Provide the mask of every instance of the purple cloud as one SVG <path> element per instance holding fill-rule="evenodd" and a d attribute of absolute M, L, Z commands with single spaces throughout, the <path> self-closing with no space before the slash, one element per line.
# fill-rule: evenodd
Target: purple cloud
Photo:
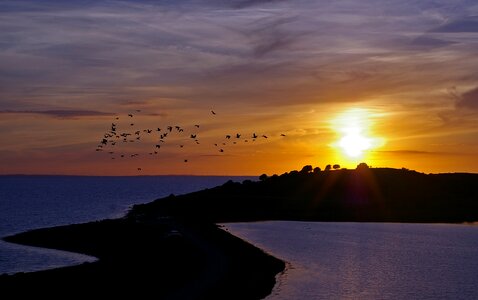
<path fill-rule="evenodd" d="M 83 117 L 104 116 L 114 116 L 115 114 L 113 113 L 97 111 L 87 110 L 56 110 L 34 111 L 30 111 L 24 110 L 22 111 L 4 110 L 0 112 L 0 114 L 37 114 L 50 116 L 58 118 L 68 118 L 66 119 L 73 118 Z"/>
<path fill-rule="evenodd" d="M 478 109 L 478 87 L 475 87 L 475 88 L 461 95 L 461 97 L 458 97 L 456 104 L 457 107 L 462 108 L 474 109 Z"/>

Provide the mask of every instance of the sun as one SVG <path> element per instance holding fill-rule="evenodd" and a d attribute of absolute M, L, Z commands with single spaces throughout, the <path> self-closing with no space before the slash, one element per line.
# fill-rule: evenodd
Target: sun
<path fill-rule="evenodd" d="M 363 158 L 366 156 L 367 152 L 384 144 L 384 138 L 374 137 L 372 133 L 373 121 L 381 115 L 368 109 L 358 108 L 353 108 L 340 113 L 332 122 L 332 129 L 337 132 L 338 139 L 332 146 L 337 149 L 350 161 L 358 160 Z"/>
<path fill-rule="evenodd" d="M 371 148 L 372 142 L 370 138 L 364 137 L 361 133 L 359 129 L 350 129 L 348 133 L 340 139 L 338 144 L 346 155 L 352 158 L 355 158 L 363 156 L 363 152 Z"/>

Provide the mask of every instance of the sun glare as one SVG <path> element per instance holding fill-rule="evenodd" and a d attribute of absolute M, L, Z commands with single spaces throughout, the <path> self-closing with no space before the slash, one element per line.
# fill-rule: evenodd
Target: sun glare
<path fill-rule="evenodd" d="M 363 155 L 363 152 L 371 147 L 371 139 L 363 136 L 358 129 L 350 129 L 348 133 L 339 140 L 339 145 L 345 153 L 347 155 L 350 157 L 359 157 Z"/>
<path fill-rule="evenodd" d="M 373 137 L 371 132 L 373 119 L 377 117 L 377 114 L 370 111 L 371 110 L 355 108 L 346 111 L 342 113 L 332 121 L 333 128 L 339 136 L 339 139 L 332 146 L 342 152 L 347 158 L 351 160 L 364 158 L 367 151 L 380 146 L 384 143 L 383 138 Z"/>

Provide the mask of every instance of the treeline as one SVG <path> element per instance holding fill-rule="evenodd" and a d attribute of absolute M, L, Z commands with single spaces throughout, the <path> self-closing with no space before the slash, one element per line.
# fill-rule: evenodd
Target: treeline
<path fill-rule="evenodd" d="M 219 222 L 263 220 L 298 220 L 343 221 L 412 222 L 469 222 L 478 221 L 478 175 L 460 173 L 438 174 L 425 174 L 406 169 L 370 168 L 365 164 L 361 164 L 354 170 L 340 169 L 336 165 L 334 170 L 327 168 L 323 171 L 306 165 L 301 171 L 295 171 L 273 176 L 262 175 L 259 181 L 247 180 L 241 183 L 230 181 L 219 187 L 179 196 L 171 196 L 146 204 L 134 206 L 127 216 L 131 218 L 155 218 L 162 216 L 174 216 L 189 219 Z"/>

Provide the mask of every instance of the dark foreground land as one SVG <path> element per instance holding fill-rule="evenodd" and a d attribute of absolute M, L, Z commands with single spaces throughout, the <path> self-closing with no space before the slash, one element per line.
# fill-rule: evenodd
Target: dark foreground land
<path fill-rule="evenodd" d="M 18 297 L 34 291 L 37 296 L 67 297 L 71 295 L 80 296 L 128 296 L 163 299 L 259 299 L 269 294 L 275 282 L 274 276 L 285 268 L 284 263 L 218 228 L 214 223 L 223 222 L 269 220 L 287 220 L 385 222 L 438 222 L 457 223 L 478 221 L 478 174 L 425 174 L 403 169 L 374 169 L 362 166 L 356 170 L 342 170 L 311 172 L 311 167 L 277 176 L 262 176 L 258 182 L 246 181 L 242 183 L 228 182 L 222 186 L 184 195 L 167 197 L 147 204 L 137 205 L 122 219 L 111 220 L 36 230 L 5 238 L 9 242 L 59 249 L 87 254 L 100 258 L 97 262 L 59 269 L 0 277 L 0 288 L 5 292 L 12 292 Z"/>
<path fill-rule="evenodd" d="M 192 224 L 171 219 L 141 221 L 123 218 L 89 223 L 36 230 L 5 238 L 9 242 L 59 249 L 91 255 L 99 258 L 97 262 L 43 271 L 0 276 L 0 289 L 3 295 L 10 294 L 17 298 L 25 298 L 33 293 L 35 297 L 61 298 L 82 297 L 113 297 L 128 296 L 140 299 L 261 299 L 270 293 L 275 283 L 275 275 L 284 269 L 284 263 L 220 229 L 214 224 L 198 223 Z"/>

